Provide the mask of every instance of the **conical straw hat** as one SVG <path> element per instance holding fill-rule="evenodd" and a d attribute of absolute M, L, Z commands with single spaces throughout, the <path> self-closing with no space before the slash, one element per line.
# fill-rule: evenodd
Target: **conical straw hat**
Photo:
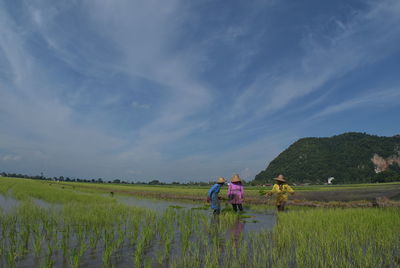
<path fill-rule="evenodd" d="M 225 179 L 223 177 L 219 177 L 221 178 L 218 178 L 217 183 L 225 183 Z"/>
<path fill-rule="evenodd" d="M 232 176 L 231 181 L 232 182 L 241 182 L 241 179 L 238 174 L 236 174 Z"/>
<path fill-rule="evenodd" d="M 282 182 L 286 182 L 286 181 L 283 175 L 281 174 L 276 178 L 274 178 L 274 180 Z"/>

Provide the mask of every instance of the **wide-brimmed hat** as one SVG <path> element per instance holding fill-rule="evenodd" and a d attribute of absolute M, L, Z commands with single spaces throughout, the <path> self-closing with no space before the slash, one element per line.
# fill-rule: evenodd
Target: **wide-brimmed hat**
<path fill-rule="evenodd" d="M 286 181 L 283 175 L 281 173 L 278 177 L 274 178 L 274 180 L 282 182 L 286 182 Z"/>
<path fill-rule="evenodd" d="M 225 179 L 223 177 L 219 177 L 217 181 L 217 183 L 225 183 Z"/>
<path fill-rule="evenodd" d="M 231 181 L 232 182 L 241 182 L 241 179 L 238 174 L 236 174 L 232 176 Z"/>

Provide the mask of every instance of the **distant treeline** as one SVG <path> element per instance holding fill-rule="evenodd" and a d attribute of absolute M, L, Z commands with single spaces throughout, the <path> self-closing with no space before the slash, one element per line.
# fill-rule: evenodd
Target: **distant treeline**
<path fill-rule="evenodd" d="M 211 185 L 215 183 L 214 181 L 206 182 L 181 182 L 175 181 L 170 183 L 166 183 L 158 180 L 152 180 L 148 182 L 140 181 L 127 181 L 119 179 L 107 180 L 102 178 L 94 179 L 89 179 L 71 178 L 62 176 L 56 177 L 46 177 L 42 175 L 34 175 L 34 176 L 22 174 L 12 173 L 0 172 L 0 176 L 6 177 L 19 178 L 25 178 L 39 180 L 55 181 L 72 182 L 95 183 L 102 183 L 125 184 L 129 184 L 152 185 L 190 185 L 203 186 L 207 186 Z"/>

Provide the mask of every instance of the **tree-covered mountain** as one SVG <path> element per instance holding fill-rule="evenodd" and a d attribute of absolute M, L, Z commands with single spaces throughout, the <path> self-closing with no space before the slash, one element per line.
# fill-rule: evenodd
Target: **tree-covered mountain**
<path fill-rule="evenodd" d="M 270 182 L 279 174 L 284 174 L 286 178 L 292 182 L 305 183 L 305 182 L 318 183 L 326 182 L 329 177 L 335 177 L 334 183 L 351 183 L 368 182 L 400 180 L 400 135 L 389 137 L 382 137 L 360 133 L 351 132 L 327 138 L 303 138 L 294 143 L 274 159 L 265 170 L 256 175 L 255 182 L 261 183 Z"/>

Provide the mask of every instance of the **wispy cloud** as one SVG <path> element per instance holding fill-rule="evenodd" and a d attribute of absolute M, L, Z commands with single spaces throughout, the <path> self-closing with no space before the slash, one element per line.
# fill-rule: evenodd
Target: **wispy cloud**
<path fill-rule="evenodd" d="M 376 62 L 398 50 L 397 45 L 400 41 L 400 28 L 394 26 L 400 24 L 400 6 L 398 1 L 370 2 L 368 10 L 355 14 L 348 22 L 343 22 L 338 19 L 332 20 L 337 26 L 337 31 L 330 36 L 324 37 L 324 42 L 320 42 L 320 36 L 315 36 L 312 31 L 305 35 L 303 41 L 304 55 L 299 62 L 294 61 L 282 71 L 277 72 L 273 70 L 257 77 L 236 100 L 235 106 L 236 116 L 246 113 L 256 120 L 283 109 L 296 99 L 318 90 L 323 90 L 326 83 L 339 79 L 357 68 Z M 259 109 L 251 109 L 255 104 Z"/>
<path fill-rule="evenodd" d="M 209 104 L 211 95 L 208 89 L 195 79 L 190 70 L 190 63 L 178 54 L 174 56 L 170 55 L 168 49 L 171 37 L 178 26 L 170 22 L 175 19 L 178 8 L 178 1 L 163 4 L 149 1 L 120 1 L 112 3 L 93 1 L 86 1 L 82 8 L 93 10 L 87 19 L 92 21 L 92 31 L 108 40 L 112 40 L 113 47 L 121 56 L 105 63 L 109 71 L 146 79 L 159 86 L 167 97 L 162 100 L 155 113 L 144 126 L 135 129 L 131 136 L 124 135 L 124 141 L 101 133 L 108 127 L 107 122 L 95 126 L 80 124 L 86 122 L 84 114 L 70 106 L 71 102 L 62 98 L 65 89 L 52 81 L 50 74 L 30 52 L 24 44 L 27 37 L 21 34 L 13 19 L 3 9 L 2 14 L 2 40 L 0 46 L 10 65 L 8 69 L 14 77 L 12 82 L 1 88 L 1 110 L 9 116 L 7 122 L 10 132 L 2 132 L 6 137 L 19 129 L 25 131 L 23 135 L 18 135 L 27 156 L 32 149 L 39 147 L 43 150 L 49 163 L 56 158 L 58 162 L 71 158 L 66 162 L 72 165 L 72 154 L 77 154 L 81 160 L 86 154 L 88 169 L 92 170 L 97 165 L 103 165 L 110 160 L 114 165 L 113 171 L 137 159 L 148 161 L 153 158 L 156 162 L 163 144 L 178 140 L 197 128 L 200 123 L 188 118 L 202 110 Z M 98 68 L 96 64 L 87 60 L 92 52 L 83 47 L 78 47 L 79 54 L 87 53 L 86 58 L 78 58 L 75 50 L 70 50 L 64 36 L 57 28 L 56 20 L 72 7 L 65 2 L 47 9 L 46 4 L 30 4 L 24 8 L 34 23 L 32 27 L 25 30 L 27 35 L 38 34 L 46 43 L 56 58 L 61 60 L 75 71 L 79 71 L 82 75 L 101 79 L 95 71 L 82 69 L 82 62 L 86 66 Z M 68 96 L 74 96 L 73 104 L 82 100 L 82 93 L 75 89 L 67 88 Z M 148 110 L 152 105 L 135 100 L 130 102 L 132 108 Z M 118 96 L 102 100 L 103 104 L 111 105 L 122 100 Z M 10 150 L 17 150 L 14 143 L 4 138 L 2 145 Z M 104 152 L 114 152 L 114 160 L 110 159 L 111 155 L 105 157 Z M 15 90 L 22 94 L 16 95 Z M 77 169 L 76 162 L 73 169 Z M 126 93 L 124 98 L 129 97 Z M 129 157 L 120 158 L 124 155 Z"/>
<path fill-rule="evenodd" d="M 162 140 L 166 142 L 179 139 L 180 135 L 186 135 L 188 129 L 192 130 L 200 123 L 192 120 L 191 115 L 198 114 L 210 104 L 212 93 L 195 77 L 191 62 L 178 53 L 171 53 L 171 47 L 182 23 L 179 19 L 179 0 L 166 3 L 161 3 L 157 1 L 119 1 L 111 5 L 107 2 L 87 1 L 87 8 L 94 11 L 91 19 L 108 38 L 113 41 L 122 58 L 115 70 L 124 72 L 132 76 L 140 76 L 159 85 L 163 92 L 167 96 L 157 108 L 156 117 L 140 129 L 139 139 L 136 143 L 142 148 L 146 143 L 149 147 L 140 151 L 141 155 L 152 150 L 156 150 Z M 147 108 L 150 104 L 140 104 L 135 100 L 132 104 L 135 108 Z M 162 133 L 163 139 L 155 138 L 155 133 Z M 137 147 L 130 150 L 138 151 Z M 154 144 L 156 148 L 149 148 Z"/>
<path fill-rule="evenodd" d="M 327 107 L 323 109 L 313 116 L 311 119 L 322 118 L 334 114 L 353 109 L 357 109 L 361 107 L 370 109 L 377 106 L 383 106 L 387 107 L 392 105 L 398 105 L 400 102 L 400 89 L 396 88 L 397 89 L 383 90 L 375 90 L 367 93 L 363 95 L 352 98 L 347 100 Z"/>

